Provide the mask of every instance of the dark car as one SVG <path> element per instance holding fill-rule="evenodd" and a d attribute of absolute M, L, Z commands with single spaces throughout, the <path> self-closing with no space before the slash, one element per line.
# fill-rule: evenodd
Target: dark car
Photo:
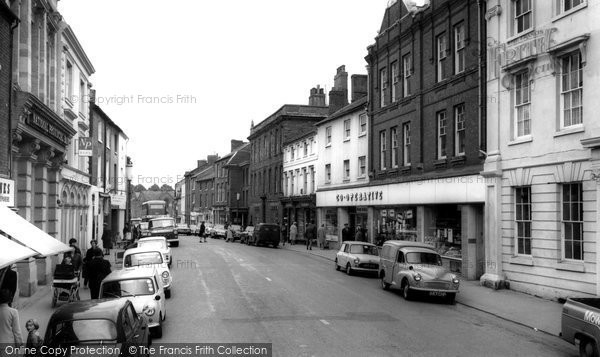
<path fill-rule="evenodd" d="M 179 247 L 179 234 L 178 229 L 173 218 L 167 217 L 153 218 L 149 222 L 150 236 L 161 236 L 165 237 L 172 247 Z"/>
<path fill-rule="evenodd" d="M 247 244 L 254 244 L 255 246 L 262 245 L 272 245 L 273 248 L 277 248 L 280 240 L 280 227 L 276 224 L 261 223 L 254 227 L 253 234 L 247 239 Z"/>
<path fill-rule="evenodd" d="M 75 302 L 62 306 L 53 313 L 48 323 L 44 340 L 44 345 L 55 348 L 57 347 L 68 348 L 73 351 L 71 346 L 92 347 L 102 347 L 119 349 L 123 356 L 139 356 L 139 349 L 129 349 L 128 346 L 149 346 L 151 342 L 147 325 L 145 319 L 139 316 L 130 300 L 122 299 L 101 299 Z"/>
<path fill-rule="evenodd" d="M 189 225 L 184 223 L 178 223 L 177 226 L 178 233 L 182 235 L 189 235 L 191 234 L 191 230 Z"/>

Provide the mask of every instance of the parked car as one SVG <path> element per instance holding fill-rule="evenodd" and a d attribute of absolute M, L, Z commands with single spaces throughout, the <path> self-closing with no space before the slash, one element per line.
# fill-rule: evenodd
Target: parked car
<path fill-rule="evenodd" d="M 216 224 L 212 227 L 210 236 L 213 238 L 226 237 L 226 230 L 224 226 L 225 225 Z"/>
<path fill-rule="evenodd" d="M 335 267 L 338 271 L 342 268 L 344 268 L 347 274 L 351 275 L 355 272 L 371 272 L 377 274 L 379 271 L 379 255 L 377 246 L 373 244 L 359 241 L 344 241 L 336 255 L 335 262 Z"/>
<path fill-rule="evenodd" d="M 205 236 L 208 236 L 213 237 L 214 235 L 214 224 L 206 224 L 205 227 Z"/>
<path fill-rule="evenodd" d="M 190 225 L 190 235 L 197 236 L 199 235 L 199 226 L 197 225 Z"/>
<path fill-rule="evenodd" d="M 163 257 L 167 262 L 170 268 L 172 261 L 172 252 L 168 242 L 165 237 L 157 236 L 147 237 L 139 239 L 136 243 L 136 247 L 140 247 L 159 250 L 163 255 Z"/>
<path fill-rule="evenodd" d="M 160 274 L 166 298 L 171 298 L 172 278 L 170 270 L 167 263 L 163 258 L 162 253 L 154 248 L 142 248 L 138 247 L 138 248 L 129 249 L 124 252 L 123 261 L 123 269 L 135 267 L 155 268 Z"/>
<path fill-rule="evenodd" d="M 165 294 L 161 280 L 156 269 L 152 268 L 141 268 L 140 267 L 113 271 L 102 281 L 99 294 L 100 298 L 106 298 L 129 299 L 133 303 L 135 310 L 145 317 L 148 326 L 151 330 L 152 336 L 158 338 L 162 337 L 162 324 L 166 317 L 166 313 Z"/>
<path fill-rule="evenodd" d="M 261 223 L 254 227 L 253 235 L 248 238 L 247 244 L 252 244 L 256 246 L 263 245 L 270 245 L 274 248 L 277 248 L 280 240 L 280 228 L 278 224 Z"/>
<path fill-rule="evenodd" d="M 146 320 L 139 315 L 132 302 L 127 299 L 98 299 L 93 300 L 79 301 L 60 306 L 50 317 L 44 338 L 44 344 L 50 348 L 64 348 L 82 345 L 111 345 L 118 348 L 124 356 L 140 356 L 140 349 L 130 350 L 127 346 L 149 346 L 151 341 Z"/>
<path fill-rule="evenodd" d="M 561 337 L 566 341 L 579 347 L 579 356 L 599 356 L 600 330 L 600 298 L 568 298 L 563 306 L 561 322 Z"/>
<path fill-rule="evenodd" d="M 235 225 L 233 224 L 229 226 L 229 229 L 231 229 L 233 233 L 233 240 L 239 240 L 241 236 L 242 228 L 240 225 Z"/>
<path fill-rule="evenodd" d="M 252 235 L 254 231 L 254 226 L 248 226 L 241 232 L 240 233 L 240 243 L 246 243 L 248 240 L 251 235 L 252 237 Z"/>
<path fill-rule="evenodd" d="M 416 292 L 422 292 L 432 296 L 445 297 L 449 303 L 454 304 L 456 295 L 459 291 L 459 280 L 457 276 L 446 269 L 442 264 L 441 256 L 429 244 L 407 241 L 391 240 L 384 243 L 380 255 L 380 270 L 379 274 L 382 288 L 386 290 L 390 288 L 401 289 L 404 298 L 410 300 Z"/>
<path fill-rule="evenodd" d="M 181 223 L 177 224 L 177 230 L 179 234 L 184 235 L 189 235 L 191 234 L 191 230 L 189 225 L 184 223 Z"/>
<path fill-rule="evenodd" d="M 170 217 L 161 217 L 152 219 L 149 222 L 150 236 L 161 236 L 165 237 L 172 247 L 179 247 L 179 241 L 178 230 L 174 219 Z"/>

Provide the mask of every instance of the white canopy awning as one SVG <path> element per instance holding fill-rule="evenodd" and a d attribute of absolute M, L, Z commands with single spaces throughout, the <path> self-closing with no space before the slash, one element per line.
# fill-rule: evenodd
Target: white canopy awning
<path fill-rule="evenodd" d="M 34 256 L 38 254 L 37 252 L 30 249 L 1 235 L 0 236 L 0 252 L 3 252 L 0 256 L 0 269 L 11 265 L 21 260 Z"/>
<path fill-rule="evenodd" d="M 42 256 L 51 256 L 70 251 L 73 249 L 49 235 L 20 216 L 5 206 L 0 206 L 0 229 L 12 238 L 27 247 L 33 250 Z"/>

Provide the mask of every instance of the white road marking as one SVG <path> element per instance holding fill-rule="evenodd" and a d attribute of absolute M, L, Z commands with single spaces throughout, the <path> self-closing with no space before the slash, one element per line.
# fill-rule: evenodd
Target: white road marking
<path fill-rule="evenodd" d="M 203 291 L 205 292 L 206 298 L 207 303 L 211 312 L 216 312 L 216 307 L 212 304 L 211 300 L 210 291 L 206 283 L 202 270 L 199 270 L 200 279 L 202 286 Z"/>
<path fill-rule="evenodd" d="M 269 278 L 270 277 L 265 277 L 266 280 L 271 282 L 273 280 Z"/>
<path fill-rule="evenodd" d="M 322 319 L 319 321 L 326 325 L 330 325 L 331 324 L 327 321 L 323 319 Z"/>

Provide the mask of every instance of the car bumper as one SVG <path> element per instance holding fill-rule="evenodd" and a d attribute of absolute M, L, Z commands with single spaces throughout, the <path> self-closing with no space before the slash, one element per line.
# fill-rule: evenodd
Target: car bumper
<path fill-rule="evenodd" d="M 446 293 L 457 293 L 460 291 L 457 289 L 447 289 L 449 290 L 443 289 L 428 288 L 415 286 L 410 286 L 411 291 L 412 290 L 426 292 Z"/>
<path fill-rule="evenodd" d="M 378 267 L 372 268 L 368 268 L 354 267 L 351 269 L 355 271 L 370 272 L 379 272 L 379 268 Z"/>

